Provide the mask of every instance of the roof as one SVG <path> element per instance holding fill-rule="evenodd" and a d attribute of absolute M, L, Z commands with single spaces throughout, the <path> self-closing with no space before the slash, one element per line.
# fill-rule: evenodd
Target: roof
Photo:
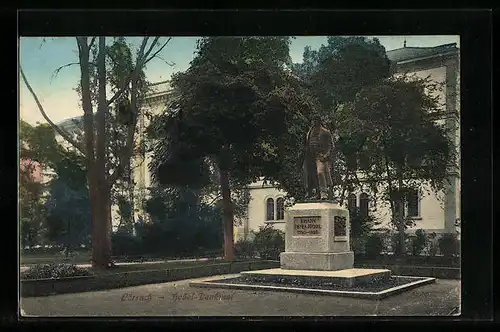
<path fill-rule="evenodd" d="M 387 55 L 390 60 L 397 63 L 412 60 L 446 54 L 458 52 L 457 43 L 451 43 L 449 44 L 445 44 L 434 47 L 405 47 L 389 51 L 387 51 Z"/>
<path fill-rule="evenodd" d="M 163 81 L 159 82 L 153 83 L 149 85 L 149 90 L 146 98 L 150 98 L 163 95 L 171 90 L 170 86 L 169 81 Z M 57 123 L 58 126 L 64 129 L 69 132 L 72 132 L 78 129 L 83 129 L 83 116 L 78 116 L 76 117 L 69 118 Z"/>
<path fill-rule="evenodd" d="M 81 129 L 83 125 L 83 116 L 76 116 L 78 117 L 69 118 L 58 123 L 56 124 L 60 127 L 69 132 L 72 132 L 78 129 Z"/>
<path fill-rule="evenodd" d="M 149 90 L 146 98 L 148 97 L 152 97 L 165 94 L 167 92 L 171 90 L 171 87 L 169 81 L 160 81 L 162 82 L 151 83 L 149 86 Z"/>

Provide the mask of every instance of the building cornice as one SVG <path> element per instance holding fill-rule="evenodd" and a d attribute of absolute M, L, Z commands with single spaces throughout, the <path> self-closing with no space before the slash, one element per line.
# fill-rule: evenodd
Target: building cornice
<path fill-rule="evenodd" d="M 434 59 L 438 60 L 442 60 L 443 58 L 457 56 L 459 52 L 455 51 L 450 51 L 444 53 L 436 54 L 428 56 L 414 58 L 412 59 L 404 60 L 396 62 L 397 65 L 401 65 L 427 60 Z"/>
<path fill-rule="evenodd" d="M 456 62 L 458 63 L 458 53 L 448 52 L 448 53 L 429 56 L 412 59 L 405 60 L 400 62 L 393 62 L 393 70 L 395 73 L 414 72 L 418 71 L 434 69 L 450 66 L 449 61 Z"/>

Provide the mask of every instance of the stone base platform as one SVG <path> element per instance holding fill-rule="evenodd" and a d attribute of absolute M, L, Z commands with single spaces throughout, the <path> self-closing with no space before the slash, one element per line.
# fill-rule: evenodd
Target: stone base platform
<path fill-rule="evenodd" d="M 248 275 L 232 276 L 215 276 L 207 278 L 203 280 L 195 281 L 189 283 L 190 287 L 215 288 L 252 291 L 285 292 L 304 294 L 335 296 L 375 300 L 381 300 L 394 295 L 400 294 L 418 287 L 431 284 L 436 283 L 436 279 L 423 277 L 391 276 L 388 281 L 383 281 L 355 286 L 332 285 L 329 281 L 319 284 L 310 281 L 316 276 L 308 276 L 304 275 L 304 271 L 300 271 L 299 275 L 304 278 L 301 284 L 297 282 L 297 277 L 289 274 L 276 276 L 269 272 L 257 274 L 258 276 L 252 277 Z M 362 280 L 361 273 L 354 271 L 344 272 L 344 282 L 357 282 Z M 424 291 L 425 297 L 430 295 Z M 349 274 L 354 277 L 349 279 Z M 328 271 L 330 274 L 334 271 Z M 335 271 L 336 274 L 341 271 Z M 329 278 L 335 281 L 335 278 Z"/>
<path fill-rule="evenodd" d="M 254 271 L 249 271 L 241 272 L 241 276 L 248 280 L 255 280 L 267 282 L 290 281 L 302 281 L 310 283 L 329 283 L 333 285 L 337 285 L 351 287 L 372 283 L 387 281 L 391 278 L 391 271 L 386 269 L 348 269 L 336 271 L 322 271 L 300 270 L 292 270 L 277 268 Z"/>
<path fill-rule="evenodd" d="M 283 252 L 280 256 L 281 266 L 283 269 L 290 270 L 296 270 L 331 271 L 352 269 L 354 262 L 354 252 L 326 253 L 315 253 L 293 252 Z"/>

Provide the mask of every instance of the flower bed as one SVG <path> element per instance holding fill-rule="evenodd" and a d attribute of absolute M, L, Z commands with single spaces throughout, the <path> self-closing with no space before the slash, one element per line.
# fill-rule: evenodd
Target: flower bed
<path fill-rule="evenodd" d="M 61 263 L 50 263 L 48 264 L 41 264 L 32 266 L 28 270 L 21 272 L 21 279 L 27 280 L 44 279 L 55 279 L 75 277 L 83 277 L 92 275 L 88 269 L 81 268 L 73 264 Z"/>

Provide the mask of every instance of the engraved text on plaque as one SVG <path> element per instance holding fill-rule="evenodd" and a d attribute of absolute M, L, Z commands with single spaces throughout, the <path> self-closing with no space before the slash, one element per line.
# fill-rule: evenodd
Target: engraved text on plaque
<path fill-rule="evenodd" d="M 320 236 L 321 226 L 321 216 L 313 216 L 311 217 L 294 217 L 294 225 L 293 236 Z"/>

